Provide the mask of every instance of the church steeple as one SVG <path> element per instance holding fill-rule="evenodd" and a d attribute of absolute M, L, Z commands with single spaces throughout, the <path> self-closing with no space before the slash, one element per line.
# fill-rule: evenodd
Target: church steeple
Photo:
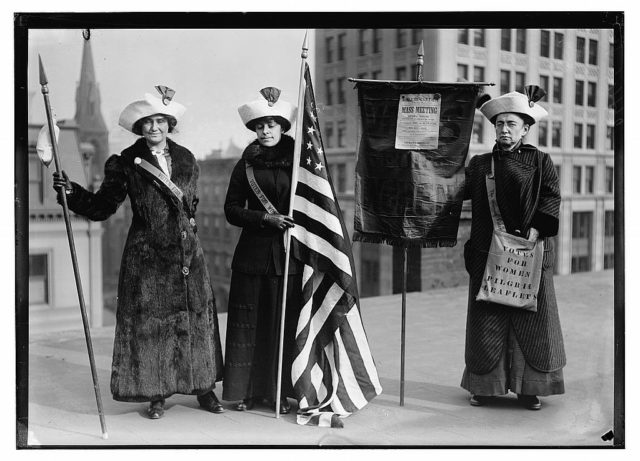
<path fill-rule="evenodd" d="M 95 71 L 90 40 L 84 40 L 80 77 L 76 91 L 76 106 L 75 121 L 78 127 L 78 137 L 81 142 L 91 143 L 95 149 L 95 153 L 92 162 L 94 166 L 94 174 L 101 172 L 108 153 L 108 129 L 102 115 L 100 94 Z"/>

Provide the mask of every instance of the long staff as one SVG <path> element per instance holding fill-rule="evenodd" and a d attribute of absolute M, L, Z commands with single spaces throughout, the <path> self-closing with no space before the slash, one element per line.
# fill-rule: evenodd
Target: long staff
<path fill-rule="evenodd" d="M 302 142 L 302 129 L 304 109 L 304 105 L 305 83 L 304 78 L 306 59 L 308 56 L 308 34 L 305 32 L 301 55 L 302 60 L 301 65 L 298 104 L 298 108 L 296 120 L 296 133 L 295 138 L 291 188 L 290 190 L 289 217 L 293 216 L 293 206 L 298 178 L 298 171 L 300 160 L 300 154 Z M 280 414 L 281 381 L 283 354 L 286 303 L 288 283 L 289 259 L 290 252 L 291 234 L 290 228 L 287 228 L 285 235 L 286 248 L 285 249 L 285 261 L 281 308 L 280 335 L 277 379 L 276 400 L 275 404 L 276 410 L 276 418 L 279 418 Z"/>
<path fill-rule="evenodd" d="M 88 321 L 85 305 L 74 240 L 69 213 L 66 195 L 64 191 L 60 194 L 62 204 L 63 212 L 71 255 L 80 308 L 83 324 L 93 382 L 103 439 L 107 439 L 108 437 L 102 404 L 100 391 Z M 41 57 L 39 55 L 39 76 L 42 94 L 43 94 L 52 149 L 56 172 L 61 173 L 62 169 L 58 153 L 57 141 L 49 98 L 49 90 L 47 86 L 48 82 L 44 69 Z"/>

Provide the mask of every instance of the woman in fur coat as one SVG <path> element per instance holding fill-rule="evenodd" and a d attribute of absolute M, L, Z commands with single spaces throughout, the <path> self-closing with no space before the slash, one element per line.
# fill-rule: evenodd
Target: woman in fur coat
<path fill-rule="evenodd" d="M 174 129 L 185 108 L 171 98 L 164 87 L 157 87 L 163 96 L 162 100 L 150 94 L 126 107 L 120 116 L 119 125 L 142 137 L 119 155 L 113 155 L 106 161 L 104 180 L 97 192 L 93 193 L 70 181 L 64 172 L 60 175 L 54 173 L 54 187 L 59 193 L 66 192 L 69 209 L 96 222 L 111 217 L 128 195 L 131 205 L 133 217 L 123 253 L 119 277 L 115 334 L 111 380 L 111 390 L 114 400 L 132 402 L 151 402 L 146 414 L 152 419 L 159 419 L 164 413 L 164 400 L 174 394 L 196 395 L 200 406 L 213 413 L 225 411 L 213 392 L 216 382 L 222 379 L 223 364 L 215 301 L 194 218 L 197 201 L 197 183 L 199 168 L 192 153 L 166 137 Z"/>
<path fill-rule="evenodd" d="M 294 226 L 293 220 L 288 216 L 294 143 L 292 138 L 284 134 L 290 127 L 296 107 L 279 99 L 280 90 L 271 87 L 260 90 L 264 98 L 241 106 L 238 110 L 245 126 L 256 133 L 257 139 L 248 146 L 232 172 L 225 202 L 225 212 L 228 222 L 243 229 L 233 257 L 226 342 L 225 377 L 223 399 L 241 401 L 234 407 L 239 411 L 244 411 L 263 401 L 275 409 L 283 273 L 285 264 L 283 235 L 285 230 Z M 289 413 L 290 407 L 286 397 L 294 397 L 291 381 L 292 352 L 302 284 L 302 267 L 294 258 L 290 258 L 284 340 L 280 413 Z"/>

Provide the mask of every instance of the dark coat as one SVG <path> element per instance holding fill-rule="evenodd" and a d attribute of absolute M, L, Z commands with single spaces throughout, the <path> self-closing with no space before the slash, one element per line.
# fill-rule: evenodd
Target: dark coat
<path fill-rule="evenodd" d="M 95 194 L 74 183 L 68 202 L 70 210 L 94 220 L 104 220 L 113 214 L 128 195 L 131 203 L 133 218 L 123 253 L 119 277 L 115 335 L 111 381 L 111 389 L 114 399 L 122 401 L 149 401 L 167 397 L 175 393 L 199 395 L 208 391 L 221 379 L 223 367 L 216 308 L 203 251 L 196 233 L 195 221 L 189 221 L 196 209 L 199 168 L 192 152 L 168 139 L 172 170 L 171 179 L 185 195 L 184 206 L 178 206 L 176 199 L 153 184 L 133 162 L 137 156 L 160 168 L 142 137 L 119 155 L 113 155 L 106 161 L 104 182 Z"/>
<path fill-rule="evenodd" d="M 465 358 L 467 368 L 475 374 L 484 374 L 494 369 L 507 346 L 509 325 L 513 326 L 518 341 L 528 364 L 539 371 L 548 372 L 562 368 L 566 362 L 562 336 L 552 277 L 554 260 L 553 236 L 557 234 L 560 200 L 559 183 L 550 156 L 531 145 L 522 145 L 511 153 L 502 152 L 496 147 L 493 152 L 472 157 L 466 169 L 465 199 L 472 199 L 472 221 L 470 238 L 464 247 L 465 265 L 470 277 L 470 285 L 467 320 Z M 493 230 L 493 225 L 488 203 L 485 176 L 491 169 L 491 156 L 495 158 L 496 194 L 499 207 L 507 232 L 517 235 L 526 236 L 530 227 L 536 227 L 544 241 L 544 255 L 541 281 L 538 297 L 537 313 L 474 300 L 481 284 Z M 541 180 L 539 205 L 534 209 L 540 175 Z"/>
<path fill-rule="evenodd" d="M 289 211 L 290 191 L 294 141 L 290 136 L 283 136 L 277 146 L 270 148 L 261 147 L 256 140 L 246 148 L 241 159 L 237 163 L 232 172 L 227 192 L 224 208 L 227 220 L 230 224 L 243 228 L 232 261 L 232 270 L 248 274 L 265 274 L 270 273 L 282 275 L 284 271 L 284 246 L 283 233 L 277 229 L 262 226 L 262 219 L 268 213 L 249 185 L 246 173 L 246 163 L 253 165 L 256 181 L 265 195 L 281 215 L 286 215 Z M 291 256 L 289 268 L 289 274 L 301 273 L 301 264 Z"/>

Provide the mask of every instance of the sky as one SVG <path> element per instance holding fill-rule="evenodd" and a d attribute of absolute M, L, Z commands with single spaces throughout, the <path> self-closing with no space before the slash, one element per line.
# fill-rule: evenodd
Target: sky
<path fill-rule="evenodd" d="M 186 106 L 187 110 L 172 138 L 192 151 L 197 158 L 202 158 L 217 148 L 226 148 L 232 140 L 239 147 L 245 147 L 255 136 L 241 122 L 237 109 L 241 104 L 262 97 L 258 91 L 267 85 L 282 89 L 281 99 L 297 104 L 297 97 L 304 29 L 225 29 L 191 30 L 91 29 L 90 40 L 101 98 L 102 114 L 109 129 L 114 154 L 135 141 L 136 137 L 117 125 L 118 116 L 127 104 L 143 98 L 145 93 L 158 94 L 154 87 L 162 84 L 176 90 L 174 100 Z M 75 114 L 75 92 L 80 76 L 83 42 L 81 29 L 65 30 L 34 30 L 29 30 L 28 67 L 28 88 L 33 95 L 29 108 L 30 121 L 46 123 L 46 117 L 38 77 L 38 54 L 42 59 L 48 79 L 52 109 L 59 119 L 72 119 Z M 313 72 L 314 47 L 313 30 L 309 30 L 309 63 Z"/>

